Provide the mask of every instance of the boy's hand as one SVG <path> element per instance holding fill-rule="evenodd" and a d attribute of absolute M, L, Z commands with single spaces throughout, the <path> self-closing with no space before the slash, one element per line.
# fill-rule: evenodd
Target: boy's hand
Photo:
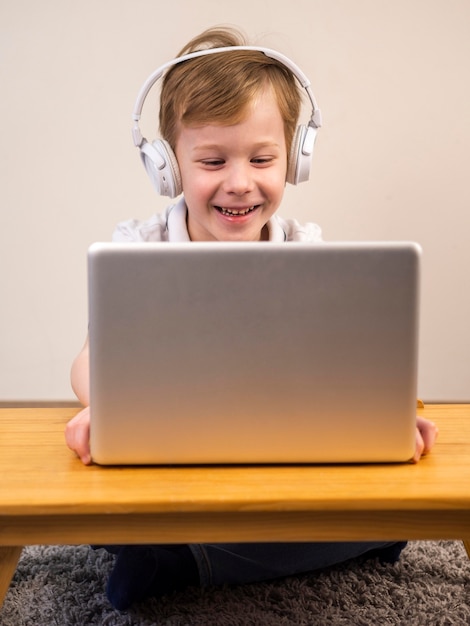
<path fill-rule="evenodd" d="M 432 448 L 436 440 L 438 433 L 438 427 L 432 422 L 417 415 L 416 430 L 416 443 L 415 454 L 412 460 L 413 463 L 417 463 L 423 455 L 426 455 Z"/>
<path fill-rule="evenodd" d="M 90 427 L 90 412 L 89 407 L 86 407 L 70 420 L 66 426 L 65 433 L 66 442 L 69 448 L 74 451 L 85 465 L 91 464 L 91 459 L 89 443 Z"/>

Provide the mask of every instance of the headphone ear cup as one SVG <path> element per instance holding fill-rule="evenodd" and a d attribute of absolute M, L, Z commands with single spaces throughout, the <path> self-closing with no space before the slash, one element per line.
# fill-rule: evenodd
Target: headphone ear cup
<path fill-rule="evenodd" d="M 158 139 L 150 143 L 145 141 L 141 147 L 140 152 L 143 163 L 152 184 L 158 194 L 173 198 L 182 193 L 182 188 L 181 177 L 176 157 L 168 142 L 162 139 Z"/>
<path fill-rule="evenodd" d="M 297 127 L 292 143 L 288 161 L 286 181 L 294 185 L 308 180 L 309 178 L 317 129 L 312 126 L 306 126 L 302 125 Z"/>

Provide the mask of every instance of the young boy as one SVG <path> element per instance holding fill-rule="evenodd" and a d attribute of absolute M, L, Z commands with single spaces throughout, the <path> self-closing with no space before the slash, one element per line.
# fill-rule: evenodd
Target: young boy
<path fill-rule="evenodd" d="M 200 49 L 235 46 L 233 51 L 201 56 L 172 66 L 164 77 L 161 93 L 160 131 L 177 158 L 176 170 L 184 196 L 162 215 L 156 215 L 146 221 L 129 221 L 118 225 L 113 237 L 114 241 L 293 241 L 298 240 L 317 241 L 321 239 L 320 229 L 314 224 L 301 225 L 294 220 L 283 220 L 275 214 L 281 202 L 292 159 L 290 155 L 301 107 L 301 97 L 294 74 L 282 63 L 258 51 L 237 50 L 236 46 L 246 45 L 238 31 L 226 29 L 210 29 L 194 39 L 181 51 L 180 55 Z M 108 546 L 118 556 L 107 586 L 108 598 L 115 607 L 122 610 L 150 596 L 158 597 L 189 585 L 236 584 L 270 579 L 318 569 L 365 554 L 390 562 L 397 561 L 404 543 L 273 543 L 267 544 L 215 544 L 135 546 Z M 66 426 L 66 442 L 87 465 L 91 462 L 89 447 L 89 386 L 88 341 L 73 363 L 71 377 L 74 391 L 85 408 Z M 438 429 L 430 422 L 417 417 L 415 462 L 432 448 Z"/>

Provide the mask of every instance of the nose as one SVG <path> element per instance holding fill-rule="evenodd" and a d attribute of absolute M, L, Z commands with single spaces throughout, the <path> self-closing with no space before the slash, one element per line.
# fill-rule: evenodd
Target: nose
<path fill-rule="evenodd" d="M 253 190 L 254 182 L 252 169 L 249 163 L 241 163 L 237 162 L 231 164 L 225 168 L 225 177 L 223 183 L 223 189 L 226 193 L 234 195 L 241 196 Z"/>

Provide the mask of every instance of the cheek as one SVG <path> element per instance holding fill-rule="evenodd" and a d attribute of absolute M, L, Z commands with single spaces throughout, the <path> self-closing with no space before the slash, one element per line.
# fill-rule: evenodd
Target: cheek
<path fill-rule="evenodd" d="M 191 198 L 193 201 L 206 201 L 214 192 L 214 184 L 212 180 L 201 172 L 185 171 L 181 172 L 183 190 L 184 194 L 187 199 Z"/>
<path fill-rule="evenodd" d="M 278 195 L 282 195 L 284 192 L 286 184 L 286 171 L 283 170 L 285 169 L 281 167 L 275 172 L 273 172 L 268 183 L 272 193 Z"/>

